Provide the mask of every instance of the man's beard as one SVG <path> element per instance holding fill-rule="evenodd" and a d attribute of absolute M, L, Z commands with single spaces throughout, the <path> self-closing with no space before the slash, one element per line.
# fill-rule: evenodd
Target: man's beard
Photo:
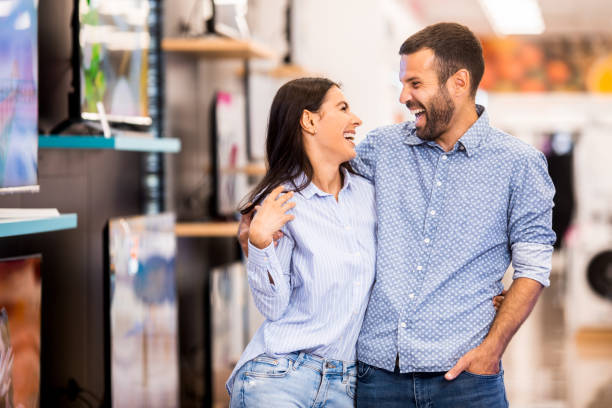
<path fill-rule="evenodd" d="M 430 141 L 436 140 L 447 128 L 452 118 L 455 111 L 455 105 L 447 89 L 443 86 L 441 86 L 439 92 L 434 95 L 429 103 L 427 109 L 423 106 L 418 106 L 425 109 L 424 115 L 426 115 L 426 122 L 424 127 L 420 129 L 416 128 L 416 134 L 421 140 Z M 406 103 L 407 107 L 414 109 L 419 107 Z"/>

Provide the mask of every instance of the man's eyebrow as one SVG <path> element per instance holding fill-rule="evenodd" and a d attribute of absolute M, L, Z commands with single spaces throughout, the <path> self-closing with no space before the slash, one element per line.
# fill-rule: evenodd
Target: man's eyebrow
<path fill-rule="evenodd" d="M 410 82 L 414 80 L 418 80 L 421 79 L 417 76 L 414 76 L 410 77 L 404 80 L 405 79 L 401 79 L 406 82 Z"/>

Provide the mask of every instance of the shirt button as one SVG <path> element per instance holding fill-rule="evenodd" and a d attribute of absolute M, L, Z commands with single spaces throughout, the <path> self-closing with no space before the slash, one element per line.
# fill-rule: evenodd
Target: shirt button
<path fill-rule="evenodd" d="M 447 155 L 443 155 L 442 158 L 442 160 L 447 160 L 448 156 L 447 158 Z"/>
<path fill-rule="evenodd" d="M 462 146 L 459 146 L 459 150 L 464 150 L 464 146 L 460 145 Z"/>
<path fill-rule="evenodd" d="M 436 184 L 438 187 L 442 185 L 441 181 L 437 181 Z"/>
<path fill-rule="evenodd" d="M 430 243 L 430 239 L 429 238 L 425 238 L 424 241 L 426 244 Z"/>
<path fill-rule="evenodd" d="M 347 230 L 347 231 L 351 229 L 351 228 L 348 224 L 346 227 L 345 225 L 345 230 Z"/>
<path fill-rule="evenodd" d="M 355 257 L 359 257 L 360 256 L 360 252 L 355 252 L 354 255 Z"/>
<path fill-rule="evenodd" d="M 435 210 L 431 210 L 430 213 L 431 215 L 435 215 L 436 213 L 436 211 Z"/>
<path fill-rule="evenodd" d="M 410 293 L 412 294 L 409 294 L 409 298 L 412 299 L 414 298 L 414 294 Z"/>
<path fill-rule="evenodd" d="M 417 270 L 419 270 L 419 271 L 423 269 L 423 268 L 420 264 L 418 267 L 417 265 Z"/>
<path fill-rule="evenodd" d="M 360 282 L 359 281 L 355 281 L 354 284 L 356 286 L 360 286 Z"/>
<path fill-rule="evenodd" d="M 404 322 L 403 322 L 399 325 L 403 328 L 406 328 L 407 326 L 408 325 Z"/>

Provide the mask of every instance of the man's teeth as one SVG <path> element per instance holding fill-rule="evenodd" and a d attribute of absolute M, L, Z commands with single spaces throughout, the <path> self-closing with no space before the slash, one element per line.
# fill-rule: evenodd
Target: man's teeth
<path fill-rule="evenodd" d="M 417 115 L 422 113 L 426 110 L 422 109 L 419 109 L 415 110 L 411 110 L 411 113 L 416 116 Z"/>

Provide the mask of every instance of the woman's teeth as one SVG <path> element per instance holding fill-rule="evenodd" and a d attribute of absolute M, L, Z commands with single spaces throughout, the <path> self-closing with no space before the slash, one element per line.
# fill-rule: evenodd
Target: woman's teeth
<path fill-rule="evenodd" d="M 344 135 L 343 135 L 345 139 L 352 141 L 354 141 L 354 135 L 350 133 L 344 133 Z"/>

